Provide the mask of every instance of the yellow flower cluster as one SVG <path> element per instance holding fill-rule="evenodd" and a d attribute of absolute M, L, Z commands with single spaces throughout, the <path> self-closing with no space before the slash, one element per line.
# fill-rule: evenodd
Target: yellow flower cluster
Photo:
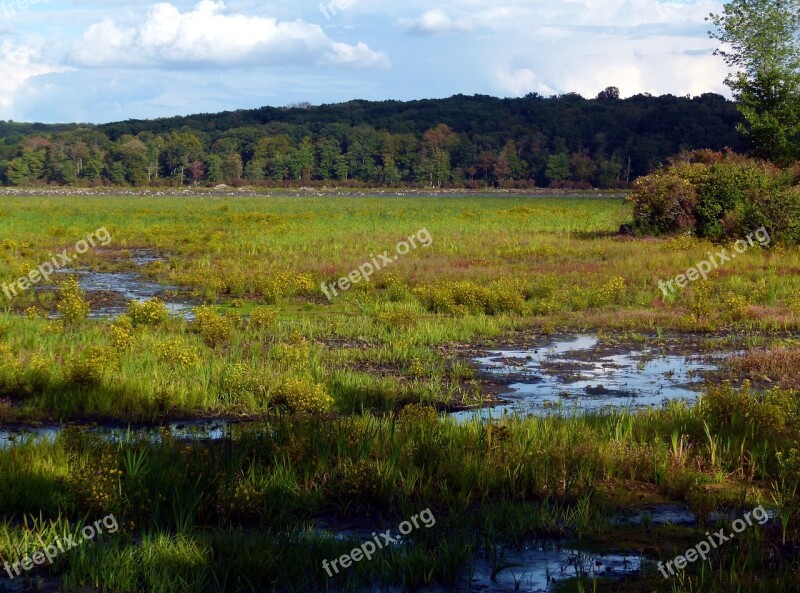
<path fill-rule="evenodd" d="M 626 291 L 626 283 L 624 279 L 620 277 L 615 277 L 598 287 L 594 290 L 590 299 L 591 306 L 599 307 L 616 303 L 622 299 Z"/>
<path fill-rule="evenodd" d="M 57 310 L 66 325 L 70 325 L 75 324 L 88 318 L 91 308 L 89 303 L 84 300 L 82 292 L 77 281 L 73 278 L 69 278 L 61 284 L 58 293 L 58 299 Z"/>
<path fill-rule="evenodd" d="M 303 342 L 298 344 L 280 344 L 272 348 L 269 354 L 271 359 L 278 363 L 278 366 L 285 369 L 306 367 L 310 361 L 311 353 L 310 346 Z"/>
<path fill-rule="evenodd" d="M 227 367 L 220 381 L 220 395 L 227 399 L 231 403 L 256 397 L 261 398 L 267 395 L 267 386 L 266 382 L 256 369 L 245 363 L 237 363 Z"/>
<path fill-rule="evenodd" d="M 698 318 L 707 317 L 711 314 L 714 309 L 714 305 L 712 297 L 712 291 L 711 287 L 707 282 L 699 281 L 694 284 L 693 289 L 693 298 L 691 302 L 690 308 L 693 315 Z"/>
<path fill-rule="evenodd" d="M 197 350 L 185 342 L 180 338 L 171 338 L 160 342 L 157 346 L 157 356 L 158 360 L 180 368 L 188 368 L 197 366 L 200 362 L 200 355 Z"/>
<path fill-rule="evenodd" d="M 740 321 L 748 316 L 750 309 L 750 304 L 747 298 L 743 295 L 729 294 L 724 298 L 723 306 L 726 317 L 733 321 Z"/>
<path fill-rule="evenodd" d="M 94 514 L 98 514 L 112 509 L 120 491 L 120 483 L 123 473 L 119 468 L 117 459 L 111 450 L 105 449 L 97 456 L 92 456 L 87 459 L 85 465 L 72 468 L 67 479 L 69 485 L 81 507 L 85 510 Z"/>
<path fill-rule="evenodd" d="M 194 327 L 201 336 L 207 345 L 214 347 L 218 346 L 229 341 L 233 334 L 234 325 L 230 319 L 217 313 L 211 306 L 201 306 L 194 310 L 195 316 Z"/>
<path fill-rule="evenodd" d="M 314 294 L 318 289 L 318 285 L 313 276 L 309 274 L 298 273 L 286 271 L 273 271 L 268 272 L 265 278 L 258 283 L 259 290 L 261 293 L 265 302 L 272 304 L 276 303 L 282 298 L 299 294 Z"/>
<path fill-rule="evenodd" d="M 415 295 L 430 312 L 448 314 L 458 316 L 483 313 L 490 315 L 501 313 L 524 313 L 526 305 L 521 286 L 518 282 L 512 279 L 501 279 L 487 286 L 468 281 L 452 282 L 444 282 L 433 285 L 419 287 L 413 290 Z"/>
<path fill-rule="evenodd" d="M 21 365 L 14 354 L 10 345 L 5 343 L 0 343 L 0 390 L 6 391 L 17 387 L 19 373 L 21 369 Z"/>
<path fill-rule="evenodd" d="M 122 351 L 127 351 L 131 349 L 135 343 L 134 329 L 132 319 L 127 315 L 122 314 L 118 317 L 110 327 L 111 339 L 112 346 L 115 350 Z"/>
<path fill-rule="evenodd" d="M 250 327 L 259 330 L 270 328 L 275 325 L 277 318 L 277 311 L 266 307 L 257 307 L 250 313 L 249 323 Z"/>
<path fill-rule="evenodd" d="M 419 320 L 419 316 L 416 312 L 409 308 L 395 308 L 397 309 L 382 311 L 377 314 L 377 319 L 391 329 L 397 329 L 410 328 L 415 326 Z"/>
<path fill-rule="evenodd" d="M 157 325 L 165 321 L 168 317 L 168 310 L 165 304 L 156 297 L 148 301 L 132 301 L 128 303 L 128 314 L 134 326 L 147 325 Z"/>
<path fill-rule="evenodd" d="M 65 375 L 68 381 L 74 385 L 89 387 L 100 384 L 106 376 L 119 367 L 119 361 L 116 353 L 111 347 L 97 346 L 92 346 L 73 356 L 66 364 Z"/>
<path fill-rule="evenodd" d="M 286 405 L 292 412 L 309 413 L 324 413 L 330 410 L 334 402 L 323 386 L 303 379 L 288 378 L 279 388 L 275 398 L 275 403 Z"/>
<path fill-rule="evenodd" d="M 408 370 L 409 374 L 414 377 L 423 377 L 426 373 L 426 368 L 423 362 L 418 358 L 413 358 Z"/>
<path fill-rule="evenodd" d="M 664 244 L 665 250 L 671 252 L 686 251 L 698 246 L 698 240 L 688 235 L 683 235 L 672 238 Z"/>

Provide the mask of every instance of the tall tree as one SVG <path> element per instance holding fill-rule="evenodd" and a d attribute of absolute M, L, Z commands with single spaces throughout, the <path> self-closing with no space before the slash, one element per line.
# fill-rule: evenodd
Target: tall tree
<path fill-rule="evenodd" d="M 721 14 L 711 14 L 709 19 L 717 29 L 708 33 L 724 46 L 716 51 L 733 71 L 725 81 L 737 100 L 739 109 L 747 122 L 738 127 L 751 143 L 756 154 L 779 163 L 785 163 L 800 157 L 800 0 L 734 0 L 725 4 Z"/>

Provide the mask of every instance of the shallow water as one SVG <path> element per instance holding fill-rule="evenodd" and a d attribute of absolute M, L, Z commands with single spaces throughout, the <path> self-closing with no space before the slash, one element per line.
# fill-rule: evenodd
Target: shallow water
<path fill-rule="evenodd" d="M 171 438 L 186 440 L 221 440 L 230 436 L 233 425 L 223 420 L 198 420 L 192 421 L 173 422 L 160 427 L 140 427 L 130 428 L 124 427 L 100 426 L 81 427 L 82 432 L 98 435 L 100 439 L 106 442 L 113 442 L 148 441 L 152 443 L 162 442 L 164 433 L 169 434 Z M 55 442 L 57 437 L 65 431 L 64 427 L 58 426 L 28 428 L 21 430 L 0 430 L 0 450 L 8 449 L 23 443 Z"/>
<path fill-rule="evenodd" d="M 149 281 L 142 274 L 135 272 L 103 272 L 62 268 L 58 272 L 76 276 L 81 289 L 88 293 L 97 292 L 105 292 L 116 293 L 121 296 L 121 301 L 117 303 L 93 307 L 89 317 L 96 318 L 116 317 L 127 310 L 127 301 L 145 301 L 158 297 L 165 302 L 170 314 L 182 316 L 187 319 L 192 319 L 192 305 L 165 298 L 164 294 L 169 291 L 175 291 L 176 287 L 168 285 L 164 285 Z M 124 259 L 138 266 L 143 266 L 151 263 L 168 261 L 164 257 L 158 256 L 149 249 L 131 250 L 130 255 Z"/>
<path fill-rule="evenodd" d="M 630 551 L 607 553 L 576 550 L 552 540 L 536 541 L 519 549 L 498 546 L 491 549 L 484 549 L 473 558 L 471 566 L 464 572 L 457 587 L 449 590 L 469 592 L 506 592 L 545 593 L 551 590 L 554 582 L 581 576 L 604 578 L 619 578 L 640 573 L 645 560 L 637 553 Z M 331 531 L 327 529 L 317 532 L 352 542 L 354 547 L 371 540 L 375 533 L 383 532 L 385 528 L 375 529 L 354 528 Z M 435 593 L 444 589 L 435 587 L 420 589 L 421 593 Z M 390 545 L 403 546 L 402 538 L 398 538 L 398 542 Z M 390 588 L 384 590 L 393 592 L 402 590 Z M 381 552 L 377 551 L 374 561 L 380 557 Z M 394 529 L 391 536 L 398 537 Z"/>
<path fill-rule="evenodd" d="M 629 575 L 637 574 L 641 571 L 643 560 L 638 554 L 625 552 L 605 554 L 561 548 L 556 543 L 546 542 L 525 547 L 519 550 L 505 548 L 502 552 L 495 550 L 493 554 L 483 555 L 475 559 L 472 576 L 469 580 L 469 591 L 542 593 L 550 591 L 554 582 L 580 576 L 611 578 L 619 578 Z M 493 580 L 492 573 L 502 567 Z"/>
<path fill-rule="evenodd" d="M 541 415 L 610 409 L 641 409 L 661 406 L 671 400 L 695 401 L 702 384 L 702 374 L 717 368 L 716 361 L 707 355 L 678 355 L 664 354 L 645 347 L 639 350 L 625 350 L 601 348 L 598 338 L 590 336 L 580 336 L 553 342 L 545 347 L 526 350 L 493 351 L 487 356 L 476 359 L 482 373 L 498 380 L 509 382 L 509 394 L 502 396 L 510 403 L 480 410 L 455 413 L 456 418 L 470 418 L 477 414 L 485 418 L 498 417 L 510 413 L 525 415 Z"/>

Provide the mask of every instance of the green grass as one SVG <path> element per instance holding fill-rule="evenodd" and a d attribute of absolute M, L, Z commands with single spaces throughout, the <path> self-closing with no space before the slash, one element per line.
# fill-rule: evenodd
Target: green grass
<path fill-rule="evenodd" d="M 710 566 L 691 566 L 684 580 L 665 581 L 656 573 L 618 583 L 570 581 L 564 590 L 636 591 L 793 591 L 798 577 L 798 411 L 796 391 L 797 344 L 785 335 L 798 329 L 800 250 L 753 250 L 667 302 L 657 286 L 705 258 L 712 245 L 689 238 L 627 239 L 614 234 L 630 213 L 623 200 L 590 198 L 238 198 L 112 197 L 4 198 L 0 205 L 0 283 L 13 280 L 97 228 L 107 227 L 114 241 L 80 259 L 82 268 L 138 272 L 173 287 L 197 307 L 197 322 L 165 317 L 158 303 L 133 310 L 119 321 L 82 319 L 83 296 L 72 289 L 29 291 L 7 304 L 0 316 L 0 424 L 67 420 L 141 422 L 220 416 L 259 419 L 218 442 L 162 439 L 110 444 L 79 428 L 66 430 L 54 443 L 24 442 L 0 451 L 0 564 L 47 544 L 53 534 L 114 513 L 123 528 L 28 575 L 58 579 L 64 591 L 325 591 L 393 584 L 410 591 L 434 582 L 450 588 L 469 571 L 472 558 L 495 546 L 520 546 L 539 536 L 604 550 L 623 545 L 653 559 L 669 559 L 696 542 L 707 528 L 633 528 L 613 524 L 615 513 L 649 503 L 685 502 L 701 514 L 719 508 L 777 507 L 782 520 L 749 531 L 718 553 Z M 665 332 L 709 332 L 708 347 L 763 348 L 723 369 L 719 379 L 752 380 L 754 388 L 713 387 L 697 408 L 674 405 L 663 411 L 457 423 L 439 412 L 480 402 L 487 394 L 464 350 L 490 342 L 523 341 L 558 331 L 594 331 L 603 339 L 659 344 Z M 330 581 L 320 565 L 354 546 L 312 528 L 317 519 L 356 520 L 372 529 L 393 525 L 430 506 L 438 520 L 435 528 L 413 533 L 409 542 Z M 423 228 L 434 238 L 431 248 L 416 250 L 329 303 L 318 286 L 335 280 Z M 167 259 L 135 268 L 127 257 L 132 249 L 149 249 Z M 692 337 L 692 348 L 705 349 L 703 337 Z M 75 318 L 48 319 L 57 310 Z"/>

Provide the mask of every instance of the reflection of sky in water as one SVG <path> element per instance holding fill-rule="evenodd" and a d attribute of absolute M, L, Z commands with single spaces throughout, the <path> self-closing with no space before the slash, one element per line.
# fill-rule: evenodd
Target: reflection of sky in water
<path fill-rule="evenodd" d="M 63 268 L 57 272 L 73 274 L 77 277 L 81 289 L 87 292 L 97 292 L 101 291 L 118 293 L 127 301 L 135 300 L 140 301 L 147 301 L 157 296 L 164 300 L 163 293 L 167 291 L 177 290 L 175 286 L 164 285 L 148 281 L 139 274 L 134 272 L 100 272 Z M 134 250 L 128 260 L 139 266 L 166 260 L 155 255 L 150 250 Z M 94 308 L 90 314 L 91 318 L 102 318 L 118 316 L 126 311 L 126 305 L 108 305 Z M 183 316 L 188 319 L 192 318 L 191 305 L 183 303 L 164 301 L 170 314 Z"/>
<path fill-rule="evenodd" d="M 108 442 L 123 442 L 145 440 L 154 443 L 160 442 L 162 437 L 161 430 L 166 430 L 173 438 L 188 440 L 220 440 L 229 436 L 231 428 L 227 422 L 219 420 L 206 421 L 176 422 L 167 425 L 163 428 L 121 428 L 102 426 L 81 428 L 85 432 L 99 434 L 102 440 Z M 48 442 L 53 443 L 63 431 L 63 427 L 43 427 L 41 428 L 28 428 L 23 431 L 0 430 L 0 449 L 7 449 L 26 442 Z"/>
<path fill-rule="evenodd" d="M 611 578 L 640 573 L 643 561 L 641 555 L 631 552 L 603 553 L 562 548 L 557 541 L 539 541 L 518 549 L 498 546 L 490 550 L 482 549 L 473 559 L 473 565 L 463 573 L 459 587 L 451 590 L 478 592 L 510 592 L 543 593 L 551 591 L 554 582 L 579 576 Z M 391 528 L 390 535 L 399 541 L 385 545 L 402 546 L 404 542 L 396 527 L 381 524 L 371 528 L 338 528 L 334 525 L 327 524 L 323 527 L 313 531 L 318 535 L 327 535 L 336 539 L 352 542 L 354 549 L 366 541 L 373 541 L 373 534 L 383 533 L 387 528 Z M 445 589 L 433 587 L 419 589 L 420 593 L 437 593 Z M 401 592 L 400 588 L 382 589 L 382 591 Z M 493 573 L 498 567 L 504 567 L 493 577 Z M 377 551 L 376 556 L 382 553 Z"/>
<path fill-rule="evenodd" d="M 501 552 L 496 549 L 492 555 L 483 554 L 475 559 L 474 573 L 470 585 L 471 591 L 482 591 L 540 593 L 550 591 L 553 582 L 584 575 L 588 577 L 621 577 L 641 571 L 642 561 L 641 556 L 634 554 L 603 554 L 585 551 L 562 549 L 553 544 L 545 544 L 526 547 L 520 550 L 506 549 Z M 498 565 L 509 567 L 503 569 L 492 579 L 493 568 Z"/>
<path fill-rule="evenodd" d="M 641 351 L 610 354 L 594 350 L 600 341 L 587 335 L 556 342 L 551 345 L 533 350 L 494 351 L 488 356 L 477 359 L 482 371 L 498 379 L 509 378 L 512 392 L 504 396 L 510 404 L 476 411 L 459 412 L 455 415 L 460 418 L 469 418 L 476 414 L 486 417 L 496 417 L 506 413 L 518 413 L 524 415 L 542 415 L 550 413 L 570 413 L 577 410 L 632 409 L 659 406 L 669 400 L 682 399 L 691 402 L 696 400 L 699 383 L 698 376 L 700 372 L 714 369 L 715 365 L 696 356 L 663 355 L 646 348 Z"/>

